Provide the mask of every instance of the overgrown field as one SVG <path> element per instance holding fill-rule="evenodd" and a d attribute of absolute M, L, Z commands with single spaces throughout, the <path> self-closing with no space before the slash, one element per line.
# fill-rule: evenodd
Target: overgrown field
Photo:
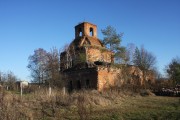
<path fill-rule="evenodd" d="M 142 96 L 137 93 L 133 93 L 128 91 L 123 91 L 125 92 L 114 90 L 101 93 L 94 90 L 92 91 L 88 91 L 74 92 L 71 94 L 66 94 L 64 95 L 61 91 L 57 90 L 53 90 L 51 96 L 46 89 L 40 89 L 35 92 L 29 94 L 25 94 L 21 97 L 19 93 L 6 91 L 1 90 L 0 95 L 0 120 L 79 120 L 77 119 L 86 120 L 135 120 L 139 119 L 146 120 L 176 120 L 180 119 L 180 97 L 161 97 L 152 95 L 146 96 Z"/>

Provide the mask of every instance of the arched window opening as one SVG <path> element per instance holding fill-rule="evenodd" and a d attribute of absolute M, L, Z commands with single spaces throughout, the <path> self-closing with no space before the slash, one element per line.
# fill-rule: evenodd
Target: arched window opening
<path fill-rule="evenodd" d="M 83 29 L 79 28 L 79 37 L 82 37 L 82 30 Z"/>
<path fill-rule="evenodd" d="M 81 88 L 81 83 L 79 79 L 77 82 L 77 89 L 80 90 Z"/>
<path fill-rule="evenodd" d="M 94 36 L 94 33 L 93 28 L 90 28 L 90 36 Z"/>

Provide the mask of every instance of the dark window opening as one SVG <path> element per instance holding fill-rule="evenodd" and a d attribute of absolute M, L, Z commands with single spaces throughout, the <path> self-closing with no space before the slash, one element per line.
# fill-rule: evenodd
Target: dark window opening
<path fill-rule="evenodd" d="M 73 90 L 73 86 L 72 81 L 70 81 L 69 86 L 69 91 L 72 91 Z"/>
<path fill-rule="evenodd" d="M 79 37 L 83 36 L 82 35 L 82 29 L 80 27 L 79 32 Z"/>
<path fill-rule="evenodd" d="M 74 60 L 72 60 L 72 68 L 74 65 Z"/>
<path fill-rule="evenodd" d="M 78 46 L 75 50 L 78 50 L 76 51 L 80 50 Z"/>
<path fill-rule="evenodd" d="M 93 28 L 90 28 L 90 36 L 94 36 L 94 33 Z"/>
<path fill-rule="evenodd" d="M 88 78 L 86 81 L 86 87 L 89 88 L 90 88 L 90 82 Z"/>
<path fill-rule="evenodd" d="M 99 61 L 95 61 L 94 64 L 97 65 L 103 65 L 103 62 Z"/>
<path fill-rule="evenodd" d="M 80 90 L 81 88 L 81 83 L 79 79 L 77 82 L 77 89 Z"/>

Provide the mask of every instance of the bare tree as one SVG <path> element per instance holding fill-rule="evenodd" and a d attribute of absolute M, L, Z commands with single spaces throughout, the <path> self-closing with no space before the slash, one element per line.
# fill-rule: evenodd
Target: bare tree
<path fill-rule="evenodd" d="M 64 45 L 64 46 L 61 51 L 63 51 L 60 53 L 65 55 L 62 57 L 61 57 L 60 61 L 61 59 L 61 67 L 66 68 L 66 69 L 70 67 L 71 67 L 72 63 L 71 65 L 72 59 L 72 57 L 69 44 L 68 44 Z"/>
<path fill-rule="evenodd" d="M 15 84 L 17 80 L 17 78 L 10 70 L 7 74 L 7 84 L 11 90 L 14 90 L 15 88 Z"/>
<path fill-rule="evenodd" d="M 46 81 L 46 77 L 47 77 L 45 73 L 46 72 L 47 64 L 48 60 L 47 53 L 44 49 L 40 48 L 35 50 L 34 49 L 34 54 L 29 56 L 28 61 L 29 59 L 29 63 L 27 67 L 28 67 L 31 72 L 31 76 L 33 80 L 31 81 L 35 82 L 38 82 L 40 84 L 45 82 Z"/>
<path fill-rule="evenodd" d="M 130 43 L 126 46 L 126 58 L 127 62 L 126 60 L 127 64 L 132 65 L 133 63 L 133 55 L 135 51 L 136 46 L 134 45 L 136 44 Z"/>
<path fill-rule="evenodd" d="M 143 80 L 145 83 L 146 79 L 147 73 L 149 70 L 153 70 L 155 68 L 156 62 L 156 58 L 153 54 L 149 52 L 143 47 L 140 48 L 140 50 L 137 46 L 136 48 L 133 56 L 133 61 L 134 65 L 138 66 L 142 71 L 143 73 Z"/>
<path fill-rule="evenodd" d="M 16 85 L 15 85 L 17 80 L 19 79 L 14 75 L 14 73 L 10 71 L 6 72 L 8 73 L 4 73 L 0 72 L 0 84 L 5 87 L 7 87 L 7 89 L 11 90 L 15 90 L 16 89 Z"/>
<path fill-rule="evenodd" d="M 47 69 L 46 73 L 48 77 L 48 82 L 50 86 L 56 86 L 61 87 L 62 85 L 61 77 L 60 72 L 60 54 L 57 48 L 52 48 L 50 52 L 49 52 L 47 56 L 48 56 L 48 61 L 47 66 L 46 70 Z"/>

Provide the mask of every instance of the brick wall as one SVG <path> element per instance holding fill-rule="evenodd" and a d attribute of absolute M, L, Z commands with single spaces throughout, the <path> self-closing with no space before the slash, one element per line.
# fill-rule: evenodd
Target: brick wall
<path fill-rule="evenodd" d="M 93 89 L 91 88 L 96 89 L 97 89 L 97 72 L 95 68 L 91 68 L 87 69 L 83 69 L 68 71 L 63 74 L 64 77 L 63 78 L 65 81 L 66 86 L 70 91 L 75 89 L 77 90 L 81 88 L 81 89 L 86 88 Z"/>
<path fill-rule="evenodd" d="M 98 90 L 101 91 L 105 89 L 107 89 L 115 86 L 119 86 L 119 87 L 125 83 L 128 83 L 138 85 L 143 85 L 146 81 L 150 83 L 154 83 L 155 79 L 155 77 L 152 71 L 147 71 L 146 78 L 145 76 L 145 81 L 143 79 L 143 73 L 138 67 L 134 66 L 129 66 L 124 69 L 117 68 L 111 67 L 106 67 L 98 66 L 98 70 L 97 68 L 98 74 L 97 72 L 98 78 L 97 76 L 98 80 Z M 125 77 L 123 76 L 124 74 L 126 75 Z"/>
<path fill-rule="evenodd" d="M 122 73 L 119 72 L 122 70 L 118 69 L 115 69 L 111 67 L 100 67 L 99 65 L 98 70 L 98 86 L 97 84 L 98 88 L 98 91 L 103 91 L 101 90 L 107 89 L 111 87 L 115 86 L 117 79 L 118 75 Z"/>
<path fill-rule="evenodd" d="M 88 59 L 87 57 L 88 61 L 92 62 L 91 61 L 93 62 L 96 61 L 101 61 L 111 63 L 111 57 L 112 53 L 108 51 L 104 51 L 100 50 L 97 48 L 89 48 L 87 49 L 87 53 Z"/>

